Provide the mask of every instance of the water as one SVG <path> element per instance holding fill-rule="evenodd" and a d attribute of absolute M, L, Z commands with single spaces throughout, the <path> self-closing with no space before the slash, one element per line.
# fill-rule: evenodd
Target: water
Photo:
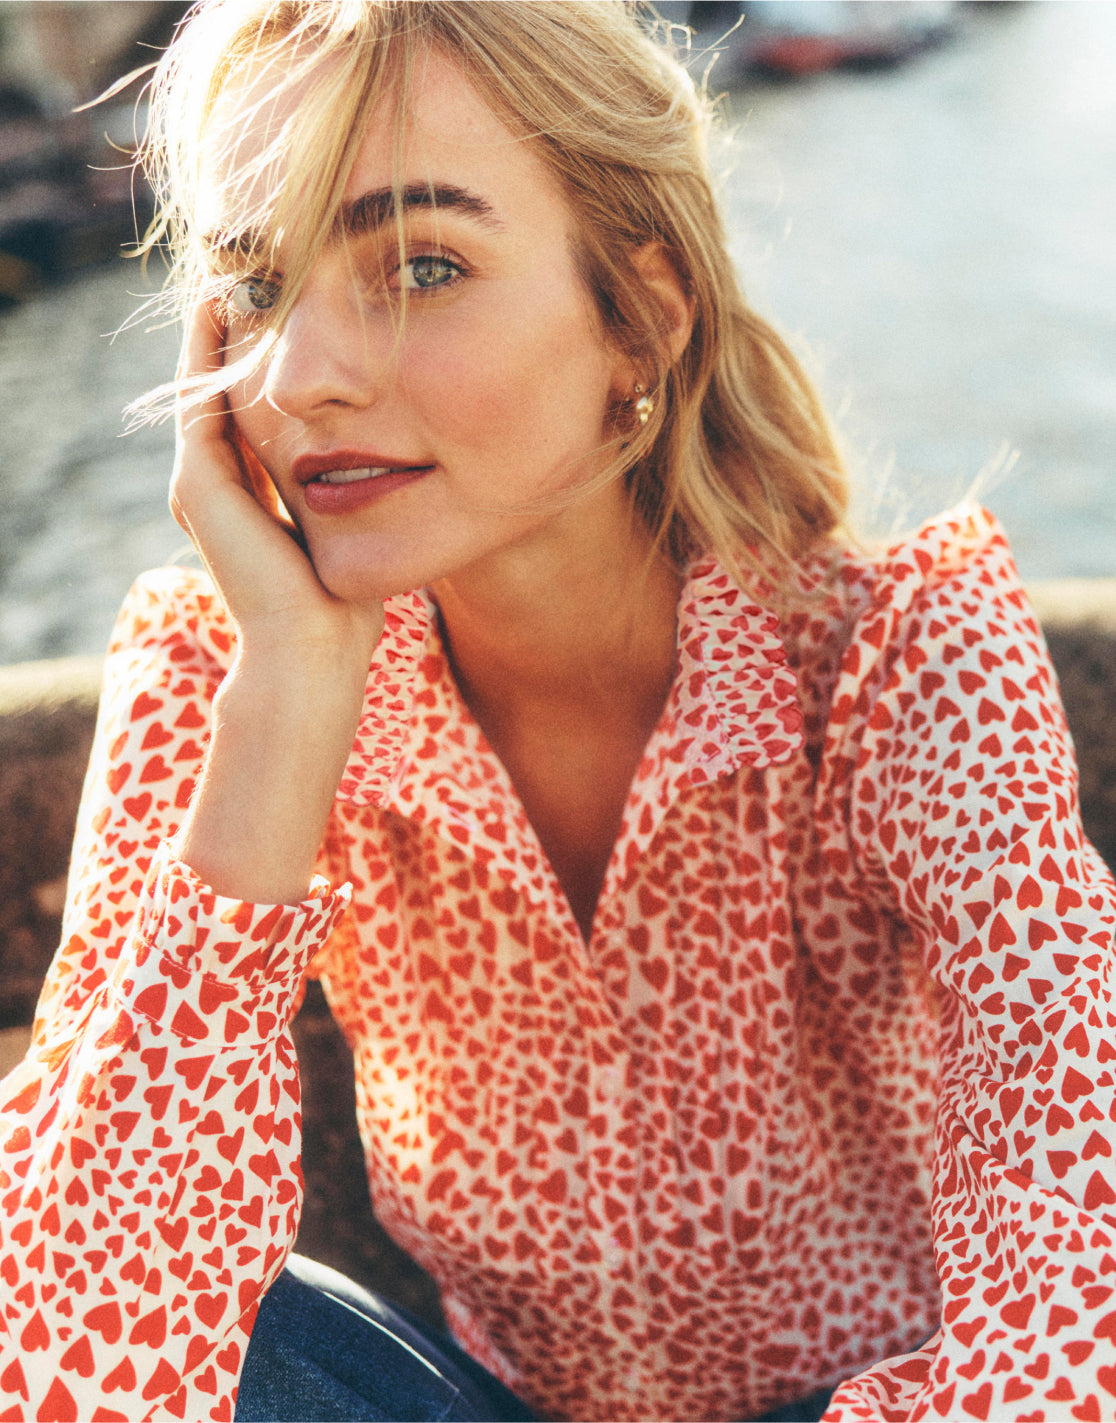
<path fill-rule="evenodd" d="M 963 32 L 950 44 L 889 73 L 827 75 L 789 86 L 750 81 L 728 95 L 735 132 L 724 191 L 734 250 L 751 297 L 803 346 L 849 446 L 864 488 L 859 507 L 880 527 L 912 520 L 954 501 L 997 458 L 1015 465 L 985 497 L 1004 521 L 1026 578 L 1116 574 L 1116 420 L 1116 3 L 1059 3 L 966 7 Z M 108 337 L 138 305 L 142 283 L 134 263 L 77 279 L 0 318 L 0 385 L 5 393 L 0 443 L 0 662 L 102 650 L 119 600 L 138 571 L 177 556 L 185 541 L 165 509 L 174 439 L 166 425 L 121 438 L 121 406 L 173 372 L 177 343 L 171 330 Z"/>
<path fill-rule="evenodd" d="M 736 91 L 735 170 L 726 195 L 737 256 L 753 300 L 812 348 L 821 384 L 853 447 L 855 464 L 870 487 L 892 467 L 881 512 L 883 522 L 930 513 L 959 497 L 984 468 L 1007 456 L 1015 468 L 984 496 L 1006 524 L 1025 577 L 1112 576 L 1116 566 L 1116 258 L 1116 6 L 1108 2 L 966 7 L 964 31 L 954 43 L 889 74 L 830 76 L 802 85 Z"/>
<path fill-rule="evenodd" d="M 168 425 L 123 436 L 122 407 L 149 386 L 174 374 L 176 335 L 169 329 L 147 335 L 135 329 L 110 340 L 110 335 L 140 303 L 134 294 L 142 289 L 136 264 L 121 264 L 60 286 L 0 318 L 0 379 L 4 392 L 4 419 L 0 426 L 0 663 L 103 650 L 118 605 L 134 577 L 145 568 L 173 560 L 188 544 L 167 510 L 166 489 L 174 437 Z"/>

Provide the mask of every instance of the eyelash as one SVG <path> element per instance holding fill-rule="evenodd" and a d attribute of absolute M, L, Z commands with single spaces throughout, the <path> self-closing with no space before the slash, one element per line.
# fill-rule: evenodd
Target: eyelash
<path fill-rule="evenodd" d="M 415 268 L 418 263 L 436 264 L 449 271 L 450 275 L 447 281 L 437 283 L 429 287 L 411 286 L 407 288 L 408 292 L 440 292 L 453 287 L 467 275 L 466 270 L 463 264 L 445 253 L 436 251 L 419 253 L 408 258 L 391 276 L 396 277 L 407 268 Z"/>
<path fill-rule="evenodd" d="M 279 298 L 281 290 L 281 281 L 273 276 L 254 275 L 240 280 L 232 284 L 225 297 L 226 316 L 228 320 L 238 319 L 243 322 L 263 320 Z M 253 291 L 263 291 L 268 297 L 267 304 L 259 308 L 253 305 L 246 309 L 237 306 L 238 293 L 243 293 L 246 299 L 251 301 Z"/>
<path fill-rule="evenodd" d="M 281 295 L 282 280 L 278 275 L 256 275 L 243 278 L 231 285 L 225 299 L 227 320 L 252 323 L 265 320 Z M 417 281 L 405 288 L 409 297 L 442 293 L 458 285 L 469 274 L 465 264 L 442 251 L 416 253 L 409 257 L 389 274 L 389 286 L 393 293 L 404 289 L 402 283 L 397 284 L 400 274 L 411 268 L 414 277 L 417 265 L 423 263 L 438 266 L 449 275 L 446 280 L 423 286 Z M 261 296 L 265 299 L 263 305 L 254 304 Z M 237 301 L 245 301 L 247 305 L 239 305 Z"/>

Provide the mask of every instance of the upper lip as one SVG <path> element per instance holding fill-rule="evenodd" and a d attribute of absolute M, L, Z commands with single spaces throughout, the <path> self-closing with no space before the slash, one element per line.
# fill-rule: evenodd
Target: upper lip
<path fill-rule="evenodd" d="M 405 470 L 430 468 L 429 462 L 403 459 L 370 451 L 345 448 L 321 452 L 309 452 L 299 456 L 292 464 L 292 476 L 298 484 L 306 484 L 322 474 L 337 470 L 349 470 L 367 467 L 390 470 Z"/>

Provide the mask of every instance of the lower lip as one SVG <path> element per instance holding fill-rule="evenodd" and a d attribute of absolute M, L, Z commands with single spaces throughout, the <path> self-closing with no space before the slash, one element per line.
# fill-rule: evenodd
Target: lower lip
<path fill-rule="evenodd" d="M 337 485 L 314 480 L 303 486 L 303 494 L 307 508 L 312 512 L 320 514 L 345 514 L 364 508 L 395 491 L 415 483 L 431 472 L 433 466 L 403 470 Z"/>

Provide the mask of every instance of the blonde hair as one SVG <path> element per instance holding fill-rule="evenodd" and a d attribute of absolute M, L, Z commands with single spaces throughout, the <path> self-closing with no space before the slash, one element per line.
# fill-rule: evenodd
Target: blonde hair
<path fill-rule="evenodd" d="M 627 4 L 598 0 L 200 0 L 156 69 L 144 159 L 160 205 L 144 247 L 165 246 L 173 261 L 171 285 L 184 303 L 205 284 L 207 259 L 199 227 L 200 174 L 205 143 L 235 150 L 236 133 L 216 133 L 215 111 L 225 87 L 251 73 L 250 101 L 261 114 L 276 93 L 305 81 L 294 118 L 270 133 L 268 153 L 242 179 L 247 188 L 264 164 L 280 162 L 287 177 L 246 210 L 243 230 L 219 234 L 223 245 L 266 268 L 268 247 L 297 228 L 308 237 L 284 255 L 284 282 L 271 329 L 281 324 L 332 225 L 371 110 L 389 88 L 406 116 L 415 58 L 430 47 L 455 60 L 499 118 L 528 140 L 561 184 L 575 217 L 575 257 L 608 339 L 629 356 L 655 397 L 648 425 L 630 430 L 616 463 L 655 541 L 680 567 L 697 553 L 712 552 L 742 581 L 774 553 L 796 560 L 842 524 L 847 504 L 846 480 L 830 428 L 808 378 L 780 335 L 747 305 L 740 291 L 713 192 L 707 153 L 709 105 L 661 39 L 647 33 Z M 664 315 L 633 264 L 633 253 L 649 241 L 663 245 L 695 308 L 692 338 L 679 359 L 670 362 L 660 338 Z M 273 65 L 277 79 L 271 89 L 255 81 Z M 403 117 L 395 136 L 401 154 Z"/>

